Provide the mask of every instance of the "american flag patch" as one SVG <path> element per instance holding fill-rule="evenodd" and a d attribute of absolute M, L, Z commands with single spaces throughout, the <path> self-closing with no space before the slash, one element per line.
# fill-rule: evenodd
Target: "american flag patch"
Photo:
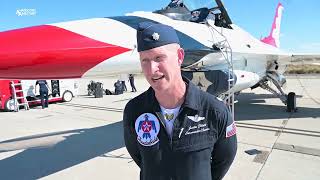
<path fill-rule="evenodd" d="M 233 123 L 226 128 L 226 138 L 228 138 L 236 134 L 236 126 L 234 121 Z"/>

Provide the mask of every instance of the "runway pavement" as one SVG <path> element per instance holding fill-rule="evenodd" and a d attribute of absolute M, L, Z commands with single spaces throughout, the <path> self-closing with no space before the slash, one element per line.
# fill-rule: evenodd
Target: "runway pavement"
<path fill-rule="evenodd" d="M 50 104 L 48 110 L 35 107 L 28 111 L 12 112 L 0 112 L 0 179 L 27 179 L 66 180 L 75 179 L 80 180 L 93 179 L 97 180 L 104 179 L 113 179 L 128 180 L 139 179 L 139 170 L 126 151 L 122 135 L 122 113 L 126 102 L 148 88 L 147 82 L 143 78 L 137 77 L 136 81 L 138 93 L 128 92 L 122 95 L 114 95 L 95 98 L 86 95 L 86 86 L 89 80 L 80 80 L 80 95 L 68 103 L 62 103 Z M 288 76 L 286 92 L 295 91 L 297 96 L 298 113 L 289 113 L 285 111 L 285 107 L 279 99 L 262 89 L 248 90 L 241 93 L 237 98 L 235 117 L 237 125 L 238 149 L 236 159 L 224 180 L 299 180 L 303 179 L 312 180 L 318 180 L 320 176 L 320 76 Z M 115 78 L 101 80 L 105 88 L 112 89 Z M 128 89 L 131 90 L 128 82 Z"/>

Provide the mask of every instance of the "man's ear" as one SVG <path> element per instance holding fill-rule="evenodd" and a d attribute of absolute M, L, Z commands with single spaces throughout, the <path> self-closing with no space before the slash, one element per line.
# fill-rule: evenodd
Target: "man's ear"
<path fill-rule="evenodd" d="M 184 58 L 184 49 L 180 48 L 177 50 L 178 56 L 178 62 L 180 66 L 183 62 Z"/>

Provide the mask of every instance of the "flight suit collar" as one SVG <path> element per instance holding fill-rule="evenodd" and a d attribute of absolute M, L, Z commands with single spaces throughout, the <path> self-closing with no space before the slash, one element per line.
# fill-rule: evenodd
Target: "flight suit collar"
<path fill-rule="evenodd" d="M 199 106 L 201 105 L 200 98 L 200 92 L 201 90 L 194 84 L 188 79 L 184 77 L 183 78 L 183 79 L 186 83 L 187 84 L 187 88 L 184 102 L 182 106 L 185 107 L 187 107 L 195 110 L 199 110 Z"/>
<path fill-rule="evenodd" d="M 196 110 L 199 110 L 199 106 L 201 105 L 200 98 L 200 91 L 202 91 L 188 79 L 184 77 L 183 76 L 183 81 L 185 82 L 187 86 L 186 91 L 184 103 L 182 104 L 181 108 L 186 107 Z M 148 101 L 150 103 L 146 104 L 144 106 L 153 107 L 154 112 L 161 112 L 160 106 L 155 96 L 155 93 L 151 86 L 147 91 Z"/>

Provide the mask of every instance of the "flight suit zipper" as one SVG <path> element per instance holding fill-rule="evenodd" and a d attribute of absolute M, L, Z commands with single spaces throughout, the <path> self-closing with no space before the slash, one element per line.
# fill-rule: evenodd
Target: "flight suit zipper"
<path fill-rule="evenodd" d="M 174 132 L 175 125 L 177 121 L 176 121 L 179 117 L 183 109 L 183 107 L 181 106 L 179 111 L 174 121 L 173 125 L 172 136 L 170 138 L 170 149 L 173 150 L 172 143 L 172 139 Z M 179 134 L 178 138 L 179 137 L 180 138 L 184 128 L 181 128 Z"/>
<path fill-rule="evenodd" d="M 165 121 L 161 113 L 162 112 L 156 112 L 156 115 L 159 119 L 164 128 L 165 129 L 166 129 L 166 125 L 164 121 Z M 167 137 L 169 144 L 170 151 L 171 150 L 173 150 L 172 144 L 172 140 L 173 132 L 172 130 L 172 136 L 171 136 L 166 132 Z M 175 120 L 177 119 L 180 113 L 180 111 L 179 111 L 177 116 Z M 174 124 L 173 127 L 174 129 Z"/>
<path fill-rule="evenodd" d="M 160 112 L 155 112 L 156 115 L 160 121 L 160 122 L 163 126 L 165 129 L 166 126 L 163 118 Z"/>

